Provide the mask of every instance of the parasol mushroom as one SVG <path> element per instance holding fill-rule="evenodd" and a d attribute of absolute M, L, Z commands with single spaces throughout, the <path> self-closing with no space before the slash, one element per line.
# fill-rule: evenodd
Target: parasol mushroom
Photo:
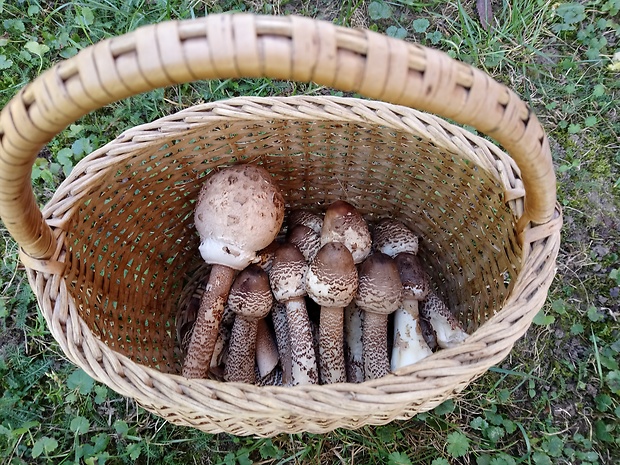
<path fill-rule="evenodd" d="M 387 348 L 388 344 L 387 330 L 388 320 L 388 315 L 394 312 L 401 304 L 403 293 L 403 287 L 396 264 L 392 258 L 382 252 L 375 252 L 361 263 L 359 271 L 359 284 L 355 300 L 356 305 L 364 310 L 363 331 L 362 330 L 364 370 L 366 380 L 381 378 L 389 373 L 390 367 Z"/>
<path fill-rule="evenodd" d="M 452 348 L 463 342 L 469 335 L 461 327 L 458 321 L 437 294 L 431 291 L 423 302 L 420 312 L 423 317 L 428 319 L 435 332 L 438 346 L 444 349 L 448 348 Z"/>
<path fill-rule="evenodd" d="M 289 212 L 287 223 L 289 230 L 293 229 L 296 225 L 303 225 L 310 228 L 316 232 L 320 234 L 322 228 L 323 222 L 323 218 L 320 216 L 308 210 L 304 209 L 295 209 Z"/>
<path fill-rule="evenodd" d="M 319 326 L 319 371 L 321 384 L 330 384 L 346 381 L 344 354 L 343 310 L 353 299 L 357 290 L 358 276 L 351 252 L 345 245 L 339 242 L 330 242 L 323 245 L 311 263 L 307 273 L 306 284 L 307 293 L 315 302 L 321 306 Z"/>
<path fill-rule="evenodd" d="M 377 222 L 373 229 L 373 243 L 372 247 L 374 251 L 379 251 L 393 257 L 400 253 L 406 253 L 417 254 L 418 250 L 418 237 L 408 228 L 401 222 L 397 220 L 389 218 L 385 218 Z"/>
<path fill-rule="evenodd" d="M 427 296 L 430 290 L 430 279 L 423 269 L 417 256 L 410 253 L 399 253 L 394 260 L 398 269 L 404 291 L 402 306 L 396 310 L 394 318 L 394 339 L 391 362 L 392 372 L 402 367 L 416 362 L 432 354 L 431 350 L 425 340 L 420 323 L 419 302 Z"/>
<path fill-rule="evenodd" d="M 277 301 L 283 303 L 286 308 L 286 318 L 288 322 L 289 340 L 291 351 L 291 385 L 308 384 L 318 384 L 318 373 L 309 320 L 304 299 L 306 292 L 306 276 L 308 269 L 308 265 L 299 249 L 291 243 L 285 243 L 276 251 L 269 277 L 273 293 Z"/>
<path fill-rule="evenodd" d="M 273 303 L 273 298 L 269 284 L 267 273 L 256 265 L 250 265 L 239 274 L 232 285 L 228 300 L 229 305 L 236 315 L 232 330 L 227 361 L 223 378 L 227 381 L 251 383 L 255 383 L 255 364 L 257 331 L 258 321 L 269 313 Z"/>
<path fill-rule="evenodd" d="M 200 306 L 183 365 L 182 374 L 187 378 L 202 378 L 207 376 L 225 302 L 237 271 L 245 268 L 256 259 L 256 252 L 268 246 L 277 236 L 284 219 L 284 199 L 266 170 L 255 165 L 244 164 L 234 166 L 215 172 L 208 178 L 200 192 L 195 211 L 195 224 L 201 240 L 199 250 L 205 262 L 213 265 Z"/>
<path fill-rule="evenodd" d="M 314 257 L 320 248 L 321 245 L 320 234 L 309 227 L 301 224 L 297 224 L 290 230 L 287 236 L 287 242 L 295 245 L 303 255 L 306 261 L 310 262 Z"/>
<path fill-rule="evenodd" d="M 342 200 L 339 200 L 332 203 L 326 210 L 321 231 L 321 246 L 331 242 L 340 242 L 346 246 L 352 254 L 355 264 L 361 263 L 367 256 L 370 252 L 372 244 L 371 236 L 367 225 L 364 219 L 354 206 Z"/>

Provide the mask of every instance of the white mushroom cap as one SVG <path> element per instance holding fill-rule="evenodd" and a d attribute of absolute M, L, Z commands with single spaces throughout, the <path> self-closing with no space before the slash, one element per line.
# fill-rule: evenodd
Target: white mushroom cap
<path fill-rule="evenodd" d="M 344 244 L 348 248 L 352 255 L 355 263 L 360 263 L 367 257 L 370 252 L 372 244 L 371 236 L 367 225 L 360 213 L 356 210 L 354 206 L 342 200 L 338 200 L 330 205 L 326 211 L 321 232 L 321 246 L 331 242 L 339 242 Z"/>
<path fill-rule="evenodd" d="M 213 173 L 206 181 L 200 193 L 195 211 L 195 225 L 201 239 L 199 250 L 204 260 L 208 263 L 224 265 L 240 271 L 256 259 L 256 252 L 268 246 L 278 234 L 284 220 L 284 201 L 282 195 L 269 174 L 264 168 L 251 164 L 242 164 L 233 166 Z"/>
<path fill-rule="evenodd" d="M 375 224 L 373 231 L 373 250 L 382 252 L 392 257 L 404 252 L 406 253 L 417 254 L 418 250 L 418 237 L 400 221 L 393 219 L 387 218 L 381 220 Z"/>

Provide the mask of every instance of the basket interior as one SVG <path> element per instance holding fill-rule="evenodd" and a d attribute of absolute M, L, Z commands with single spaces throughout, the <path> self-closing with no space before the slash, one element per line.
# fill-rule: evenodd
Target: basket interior
<path fill-rule="evenodd" d="M 387 216 L 400 219 L 421 237 L 419 255 L 426 264 L 439 292 L 467 329 L 472 332 L 499 309 L 510 291 L 510 284 L 519 272 L 521 251 L 515 234 L 515 215 L 505 200 L 506 185 L 494 174 L 472 161 L 467 152 L 447 148 L 435 137 L 432 141 L 411 130 L 362 121 L 281 118 L 213 119 L 207 110 L 203 116 L 193 113 L 182 122 L 156 122 L 121 138 L 87 157 L 66 182 L 80 188 L 68 189 L 64 199 L 55 197 L 52 202 L 61 203 L 72 195 L 71 228 L 67 233 L 66 246 L 69 264 L 66 275 L 68 289 L 89 329 L 114 350 L 141 364 L 174 374 L 180 370 L 174 317 L 185 288 L 202 264 L 198 249 L 198 237 L 193 227 L 193 206 L 204 177 L 213 169 L 236 163 L 260 163 L 272 174 L 282 189 L 288 208 L 304 207 L 321 213 L 333 200 L 344 199 L 356 206 L 370 222 Z"/>

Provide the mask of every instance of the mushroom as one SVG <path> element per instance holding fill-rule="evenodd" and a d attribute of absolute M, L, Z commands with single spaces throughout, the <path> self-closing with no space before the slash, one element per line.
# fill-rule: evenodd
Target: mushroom
<path fill-rule="evenodd" d="M 326 210 L 321 231 L 321 246 L 331 242 L 339 242 L 344 244 L 352 254 L 355 264 L 361 263 L 367 256 L 370 252 L 372 244 L 371 236 L 367 225 L 360 213 L 350 203 L 340 200 L 332 203 Z"/>
<path fill-rule="evenodd" d="M 311 263 L 307 272 L 306 285 L 307 293 L 317 304 L 321 306 L 319 324 L 319 372 L 321 384 L 330 384 L 346 381 L 344 354 L 343 308 L 347 306 L 353 299 L 357 290 L 358 276 L 352 254 L 346 246 L 339 242 L 330 242 L 323 245 Z"/>
<path fill-rule="evenodd" d="M 381 252 L 393 257 L 400 253 L 408 253 L 417 254 L 418 250 L 418 237 L 400 221 L 388 217 L 377 222 L 373 229 L 373 250 Z"/>
<path fill-rule="evenodd" d="M 290 342 L 290 338 L 286 313 L 286 308 L 284 304 L 279 302 L 276 299 L 271 311 L 271 316 L 273 324 L 282 372 L 281 382 L 285 386 L 290 386 L 291 382 L 292 358 Z"/>
<path fill-rule="evenodd" d="M 323 223 L 323 219 L 318 215 L 308 210 L 304 209 L 295 209 L 289 212 L 287 223 L 289 230 L 293 229 L 296 225 L 303 225 L 312 229 L 316 232 L 320 234 Z"/>
<path fill-rule="evenodd" d="M 284 243 L 276 252 L 269 275 L 272 291 L 277 301 L 285 304 L 291 351 L 291 385 L 308 384 L 318 384 L 318 378 L 317 365 L 312 342 L 312 336 L 304 298 L 306 294 L 306 276 L 308 269 L 308 265 L 299 249 L 294 244 Z"/>
<path fill-rule="evenodd" d="M 422 267 L 418 258 L 410 253 L 400 253 L 394 259 L 398 269 L 403 288 L 403 299 L 402 306 L 396 310 L 394 318 L 394 338 L 391 362 L 392 372 L 402 367 L 416 362 L 432 354 L 430 349 L 423 336 L 419 320 L 420 316 L 418 302 L 425 298 L 430 290 L 430 279 Z"/>
<path fill-rule="evenodd" d="M 267 273 L 256 265 L 250 265 L 239 274 L 232 285 L 228 299 L 228 303 L 236 315 L 232 330 L 227 361 L 223 378 L 227 381 L 250 383 L 255 383 L 255 365 L 257 330 L 258 320 L 265 317 L 273 305 L 273 298 L 269 284 Z"/>
<path fill-rule="evenodd" d="M 209 280 L 200 302 L 200 306 L 181 373 L 187 378 L 201 378 L 207 376 L 225 303 L 237 271 L 243 269 L 256 259 L 256 252 L 266 247 L 274 240 L 280 229 L 284 218 L 284 199 L 266 170 L 255 165 L 244 164 L 234 166 L 215 172 L 208 178 L 200 192 L 195 211 L 195 225 L 201 240 L 199 249 L 204 261 L 212 265 Z"/>
<path fill-rule="evenodd" d="M 420 312 L 423 317 L 428 319 L 434 330 L 437 338 L 437 343 L 440 348 L 452 348 L 463 342 L 469 335 L 461 327 L 458 321 L 439 297 L 435 293 L 431 291 L 423 302 Z"/>
<path fill-rule="evenodd" d="M 360 383 L 364 381 L 363 343 L 362 340 L 362 330 L 364 313 L 353 301 L 344 309 L 345 357 L 345 362 L 347 377 L 347 381 L 353 383 Z"/>
<path fill-rule="evenodd" d="M 314 257 L 320 248 L 321 244 L 320 234 L 309 227 L 301 224 L 297 224 L 289 232 L 287 236 L 287 242 L 294 244 L 300 251 L 303 255 L 306 261 L 310 262 Z"/>
<path fill-rule="evenodd" d="M 359 284 L 355 300 L 355 304 L 364 311 L 363 329 L 362 333 L 364 370 L 366 380 L 381 378 L 389 373 L 390 367 L 387 348 L 388 344 L 387 328 L 388 324 L 388 315 L 394 312 L 401 304 L 403 293 L 403 289 L 396 264 L 392 258 L 382 252 L 375 252 L 361 263 L 359 271 Z"/>

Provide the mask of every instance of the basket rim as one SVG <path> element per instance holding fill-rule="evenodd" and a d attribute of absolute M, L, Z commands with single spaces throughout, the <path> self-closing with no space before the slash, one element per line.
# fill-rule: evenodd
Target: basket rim
<path fill-rule="evenodd" d="M 30 281 L 52 333 L 66 355 L 92 377 L 125 396 L 133 398 L 142 406 L 176 423 L 190 425 L 208 432 L 228 431 L 237 434 L 273 435 L 279 432 L 306 431 L 325 432 L 342 425 L 333 423 L 343 418 L 342 410 L 349 411 L 346 427 L 384 423 L 430 409 L 449 396 L 459 391 L 507 356 L 516 340 L 523 336 L 544 301 L 555 272 L 555 261 L 559 248 L 562 216 L 558 206 L 554 220 L 528 229 L 523 234 L 523 265 L 511 293 L 498 311 L 457 348 L 440 350 L 423 361 L 380 379 L 357 384 L 285 387 L 238 384 L 207 379 L 189 380 L 177 374 L 167 374 L 140 364 L 113 350 L 91 332 L 81 318 L 64 280 L 39 263 L 25 262 Z M 448 142 L 459 148 L 463 142 L 480 141 L 480 150 L 470 147 L 472 153 L 480 157 L 504 153 L 489 142 L 435 116 L 381 102 L 339 97 L 305 97 L 238 98 L 194 106 L 150 123 L 132 128 L 81 161 L 65 182 L 70 187 L 82 175 L 94 176 L 106 167 L 105 158 L 120 159 L 131 155 L 137 144 L 145 146 L 158 142 L 160 120 L 174 122 L 184 132 L 205 123 L 202 117 L 224 107 L 228 113 L 206 121 L 217 124 L 232 117 L 241 118 L 240 109 L 264 116 L 265 108 L 276 108 L 275 114 L 295 120 L 293 111 L 317 103 L 335 105 L 332 109 L 346 107 L 356 122 L 375 121 L 368 108 L 390 121 L 399 113 L 409 128 L 418 129 L 417 122 L 430 128 L 426 131 L 440 143 L 443 131 Z M 62 242 L 63 217 L 72 210 L 61 198 L 59 210 L 54 210 L 54 203 L 61 192 L 60 187 L 44 211 L 58 234 L 58 241 Z M 508 179 L 500 161 L 494 160 L 497 179 Z M 302 426 L 286 423 L 305 415 L 313 419 Z M 188 417 L 179 416 L 172 406 L 184 410 Z M 364 405 L 364 415 L 349 405 Z M 305 112 L 305 118 L 316 118 L 316 112 Z M 243 418 L 233 412 L 240 408 L 244 409 Z M 63 261 L 60 250 L 54 260 Z M 339 413 L 331 412 L 336 407 L 341 408 Z M 510 201 L 518 205 L 519 197 Z"/>

